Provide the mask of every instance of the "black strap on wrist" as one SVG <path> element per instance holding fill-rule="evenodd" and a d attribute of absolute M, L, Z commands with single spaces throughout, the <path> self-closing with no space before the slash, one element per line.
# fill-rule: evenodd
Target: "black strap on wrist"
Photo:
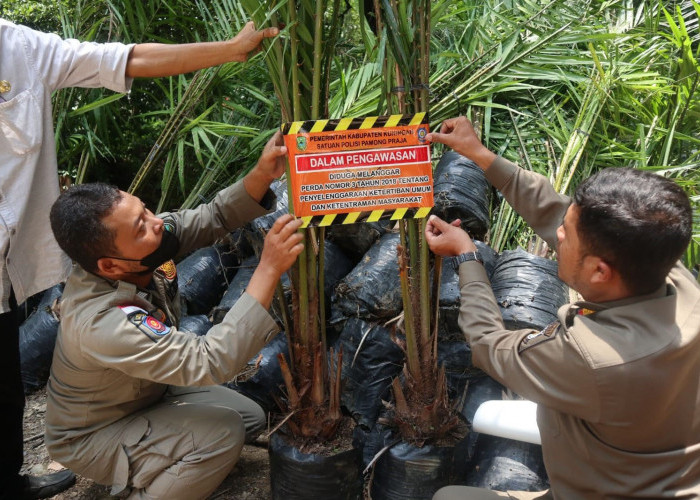
<path fill-rule="evenodd" d="M 475 261 L 480 262 L 482 265 L 484 261 L 478 249 L 477 251 L 467 252 L 458 255 L 451 258 L 454 269 L 458 271 L 460 264 L 464 262 Z"/>

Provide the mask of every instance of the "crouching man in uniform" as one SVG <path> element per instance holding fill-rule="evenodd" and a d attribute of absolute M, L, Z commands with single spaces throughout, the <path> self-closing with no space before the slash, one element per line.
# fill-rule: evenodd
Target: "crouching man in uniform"
<path fill-rule="evenodd" d="M 544 176 L 519 168 L 483 147 L 466 117 L 445 121 L 440 132 L 427 138 L 445 144 L 477 163 L 490 182 L 557 253 L 559 277 L 582 296 L 582 301 L 560 307 L 557 320 L 542 330 L 507 331 L 475 246 L 465 231 L 435 217 L 426 224 L 426 239 L 434 254 L 453 257 L 458 266 L 461 292 L 460 326 L 470 342 L 474 364 L 520 395 L 538 403 L 537 418 L 551 490 L 545 493 L 499 492 L 456 486 L 440 489 L 433 500 L 516 498 L 553 498 L 566 500 L 700 498 L 700 286 L 678 261 L 690 241 L 693 215 L 687 195 L 675 182 L 645 171 L 617 167 L 603 170 L 578 185 L 573 199 L 557 194 Z"/>
<path fill-rule="evenodd" d="M 67 281 L 61 304 L 61 323 L 47 389 L 46 444 L 51 457 L 80 474 L 102 484 L 113 485 L 112 494 L 129 493 L 131 498 L 195 499 L 209 496 L 235 465 L 245 440 L 255 438 L 265 425 L 265 413 L 256 403 L 221 385 L 232 378 L 279 330 L 268 312 L 279 277 L 287 271 L 303 248 L 298 230 L 302 222 L 287 214 L 278 219 L 266 237 L 260 262 L 245 292 L 221 322 L 202 337 L 178 330 L 180 308 L 174 259 L 206 245 L 254 218 L 269 212 L 277 202 L 268 185 L 283 172 L 282 158 L 286 150 L 279 132 L 268 142 L 256 167 L 241 181 L 219 192 L 212 202 L 191 210 L 153 215 L 138 198 L 101 183 L 75 186 L 63 193 L 51 208 L 51 225 L 60 247 L 77 263 Z"/>

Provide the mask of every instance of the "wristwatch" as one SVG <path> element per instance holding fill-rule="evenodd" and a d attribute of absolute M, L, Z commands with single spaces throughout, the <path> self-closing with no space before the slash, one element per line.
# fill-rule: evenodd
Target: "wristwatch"
<path fill-rule="evenodd" d="M 483 264 L 483 258 L 478 250 L 471 252 L 466 252 L 458 255 L 451 258 L 454 269 L 458 271 L 460 264 L 464 262 L 473 261 L 477 261 Z"/>

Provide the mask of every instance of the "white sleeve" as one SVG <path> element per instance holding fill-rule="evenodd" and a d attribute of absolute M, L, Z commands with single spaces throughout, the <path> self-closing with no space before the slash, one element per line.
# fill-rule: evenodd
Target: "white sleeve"
<path fill-rule="evenodd" d="M 125 77 L 127 61 L 133 44 L 80 42 L 74 39 L 63 40 L 59 36 L 35 31 L 19 25 L 22 31 L 28 60 L 35 70 L 42 78 L 47 87 L 53 90 L 68 87 L 85 87 L 89 88 L 104 87 L 117 92 L 128 92 L 133 79 Z"/>

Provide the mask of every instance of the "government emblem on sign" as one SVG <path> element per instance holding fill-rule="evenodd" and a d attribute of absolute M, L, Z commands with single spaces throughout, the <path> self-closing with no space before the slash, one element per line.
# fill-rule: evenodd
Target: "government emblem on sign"
<path fill-rule="evenodd" d="M 301 151 L 305 151 L 307 147 L 307 141 L 306 137 L 302 136 L 298 136 L 296 139 L 297 143 L 297 148 Z"/>
<path fill-rule="evenodd" d="M 427 129 L 424 127 L 420 127 L 417 132 L 417 135 L 420 142 L 424 142 L 428 132 L 427 133 Z"/>

